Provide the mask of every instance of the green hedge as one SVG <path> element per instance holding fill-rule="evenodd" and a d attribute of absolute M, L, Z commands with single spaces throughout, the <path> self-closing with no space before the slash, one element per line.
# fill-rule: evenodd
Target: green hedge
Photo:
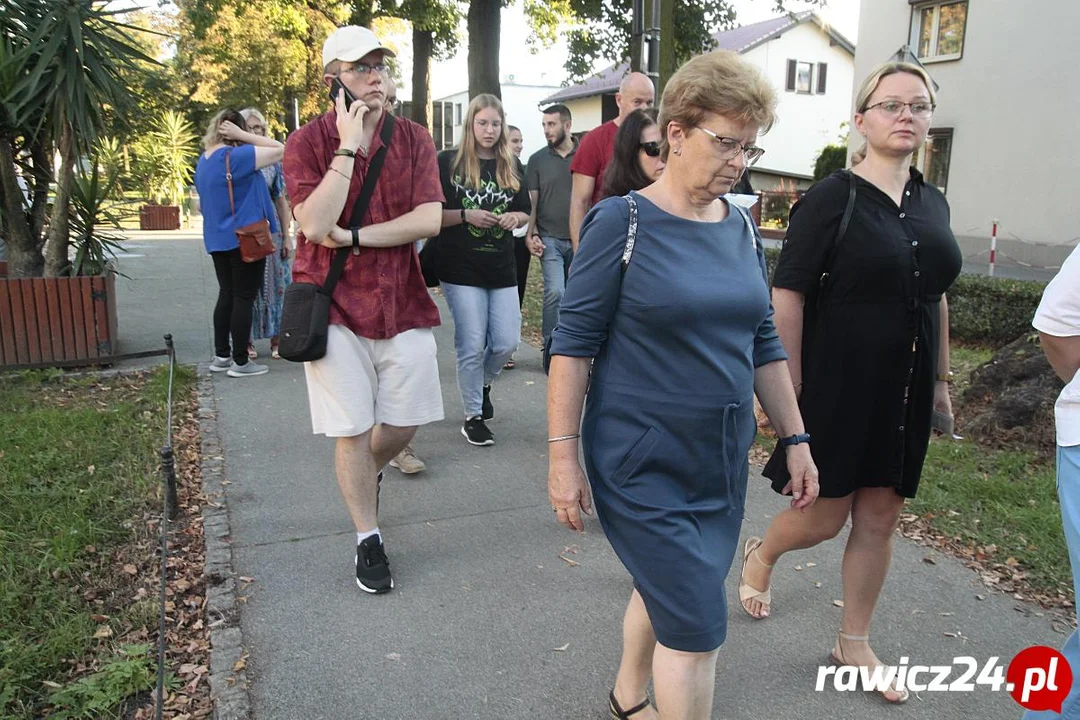
<path fill-rule="evenodd" d="M 1031 329 L 1031 321 L 1046 284 L 1041 282 L 1012 280 L 978 275 L 962 274 L 948 291 L 950 311 L 950 331 L 952 339 L 1000 347 L 1005 345 Z M 779 256 L 779 250 L 766 249 L 766 260 L 770 282 Z"/>

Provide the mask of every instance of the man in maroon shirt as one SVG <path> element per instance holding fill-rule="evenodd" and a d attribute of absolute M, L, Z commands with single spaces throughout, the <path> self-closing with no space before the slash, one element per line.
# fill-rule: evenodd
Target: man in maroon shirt
<path fill-rule="evenodd" d="M 633 72 L 624 77 L 615 98 L 619 113 L 617 117 L 589 131 L 581 140 L 570 168 L 572 175 L 572 185 L 570 209 L 570 237 L 573 253 L 577 252 L 581 224 L 590 207 L 600 199 L 604 172 L 613 154 L 615 135 L 624 118 L 635 110 L 654 106 L 655 89 L 651 80 L 643 73 Z"/>
<path fill-rule="evenodd" d="M 377 523 L 379 471 L 410 442 L 418 426 L 444 418 L 432 328 L 439 324 L 439 313 L 425 288 L 414 241 L 439 234 L 443 197 L 433 141 L 426 129 L 406 119 L 396 118 L 384 165 L 359 230 L 347 229 L 372 157 L 382 148 L 380 133 L 387 114 L 385 56 L 392 54 L 367 27 L 347 26 L 336 30 L 323 45 L 324 81 L 329 87 L 336 77 L 357 100 L 349 104 L 340 92 L 332 110 L 297 130 L 288 140 L 283 161 L 286 184 L 300 228 L 293 273 L 294 281 L 324 283 L 337 247 L 352 245 L 355 231 L 360 247 L 357 255 L 351 253 L 333 294 L 327 352 L 322 359 L 304 364 L 314 433 L 337 438 L 335 460 L 336 478 L 357 531 L 356 582 L 368 593 L 387 592 L 394 587 Z"/>

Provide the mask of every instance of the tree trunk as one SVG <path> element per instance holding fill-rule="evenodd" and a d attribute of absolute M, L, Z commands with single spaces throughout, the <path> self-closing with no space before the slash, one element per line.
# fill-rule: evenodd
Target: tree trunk
<path fill-rule="evenodd" d="M 45 277 L 57 277 L 63 275 L 69 266 L 68 254 L 70 231 L 69 221 L 70 211 L 70 196 L 74 178 L 74 166 L 76 155 L 71 125 L 64 126 L 59 145 L 61 164 L 50 222 L 46 253 Z"/>
<path fill-rule="evenodd" d="M 413 51 L 412 96 L 412 106 L 411 119 L 432 131 L 432 103 L 430 83 L 431 79 L 432 54 L 434 42 L 434 33 L 429 30 L 420 30 L 414 26 L 412 35 Z"/>
<path fill-rule="evenodd" d="M 469 97 L 473 98 L 482 93 L 490 93 L 501 99 L 499 64 L 501 23 L 501 0 L 471 0 L 468 13 L 468 55 Z"/>
<path fill-rule="evenodd" d="M 13 147 L 7 139 L 0 141 L 0 195 L 3 199 L 3 227 L 7 252 L 8 272 L 10 278 L 40 277 L 44 269 L 44 261 L 23 209 L 23 194 L 17 183 L 15 172 Z"/>
<path fill-rule="evenodd" d="M 44 231 L 47 212 L 49 187 L 53 176 L 53 168 L 49 142 L 44 137 L 40 137 L 30 144 L 30 154 L 33 165 L 33 181 L 31 195 L 31 208 L 30 233 L 36 244 L 36 252 L 40 255 L 45 244 Z"/>

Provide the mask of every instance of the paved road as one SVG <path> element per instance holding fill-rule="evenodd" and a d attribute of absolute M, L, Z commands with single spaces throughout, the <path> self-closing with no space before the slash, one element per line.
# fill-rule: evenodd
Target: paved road
<path fill-rule="evenodd" d="M 430 466 L 428 473 L 408 479 L 391 470 L 384 486 L 382 525 L 398 589 L 386 596 L 366 597 L 353 584 L 354 535 L 333 478 L 331 441 L 310 434 L 302 367 L 277 361 L 265 377 L 238 379 L 214 377 L 225 457 L 235 570 L 254 579 L 241 608 L 254 708 L 258 719 L 604 718 L 606 693 L 617 667 L 620 619 L 631 585 L 594 520 L 582 537 L 554 525 L 545 492 L 544 380 L 534 348 L 520 350 L 517 365 L 494 386 L 496 447 L 474 449 L 460 437 L 450 328 L 438 330 L 444 399 L 449 420 L 422 429 L 415 444 Z M 922 693 L 900 711 L 864 694 L 813 691 L 816 674 L 833 640 L 839 617 L 841 541 L 786 557 L 776 573 L 773 618 L 755 623 L 732 606 L 729 636 L 718 661 L 715 718 L 768 720 L 823 718 L 1014 719 L 1020 710 L 1004 692 Z M 1035 609 L 980 587 L 976 575 L 950 559 L 900 539 L 875 625 L 876 649 L 893 663 L 903 655 L 923 665 L 949 664 L 955 656 L 1011 658 L 1019 649 L 1038 643 L 1058 646 L 1065 640 Z M 215 288 L 211 266 L 196 240 L 140 241 L 139 256 L 121 262 L 132 279 L 121 284 L 120 329 L 127 351 L 173 332 L 182 361 L 205 361 L 210 353 L 209 314 Z M 759 534 L 783 504 L 759 477 L 751 479 L 745 533 Z M 734 575 L 728 581 L 728 596 L 736 597 Z"/>

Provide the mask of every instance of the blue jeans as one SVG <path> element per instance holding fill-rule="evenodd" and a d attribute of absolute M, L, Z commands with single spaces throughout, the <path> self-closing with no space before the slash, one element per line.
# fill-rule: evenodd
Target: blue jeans
<path fill-rule="evenodd" d="M 1080 446 L 1057 447 L 1057 486 L 1064 530 L 1068 549 L 1076 596 L 1080 597 L 1080 525 Z M 1061 715 L 1053 711 L 1030 711 L 1024 714 L 1024 720 L 1048 720 L 1052 718 L 1080 719 L 1080 640 L 1075 630 L 1066 641 L 1061 651 L 1070 664 L 1074 678 L 1072 688 L 1062 704 Z"/>
<path fill-rule="evenodd" d="M 466 418 L 480 416 L 482 409 L 483 387 L 492 384 L 516 349 L 520 340 L 521 315 L 516 286 L 492 289 L 441 282 L 441 286 L 450 308 L 455 326 L 455 344 L 457 379 Z"/>
<path fill-rule="evenodd" d="M 545 344 L 558 321 L 560 304 L 564 293 L 569 270 L 573 257 L 572 246 L 570 240 L 543 236 L 544 250 L 541 260 L 543 275 L 543 294 L 542 333 Z"/>

